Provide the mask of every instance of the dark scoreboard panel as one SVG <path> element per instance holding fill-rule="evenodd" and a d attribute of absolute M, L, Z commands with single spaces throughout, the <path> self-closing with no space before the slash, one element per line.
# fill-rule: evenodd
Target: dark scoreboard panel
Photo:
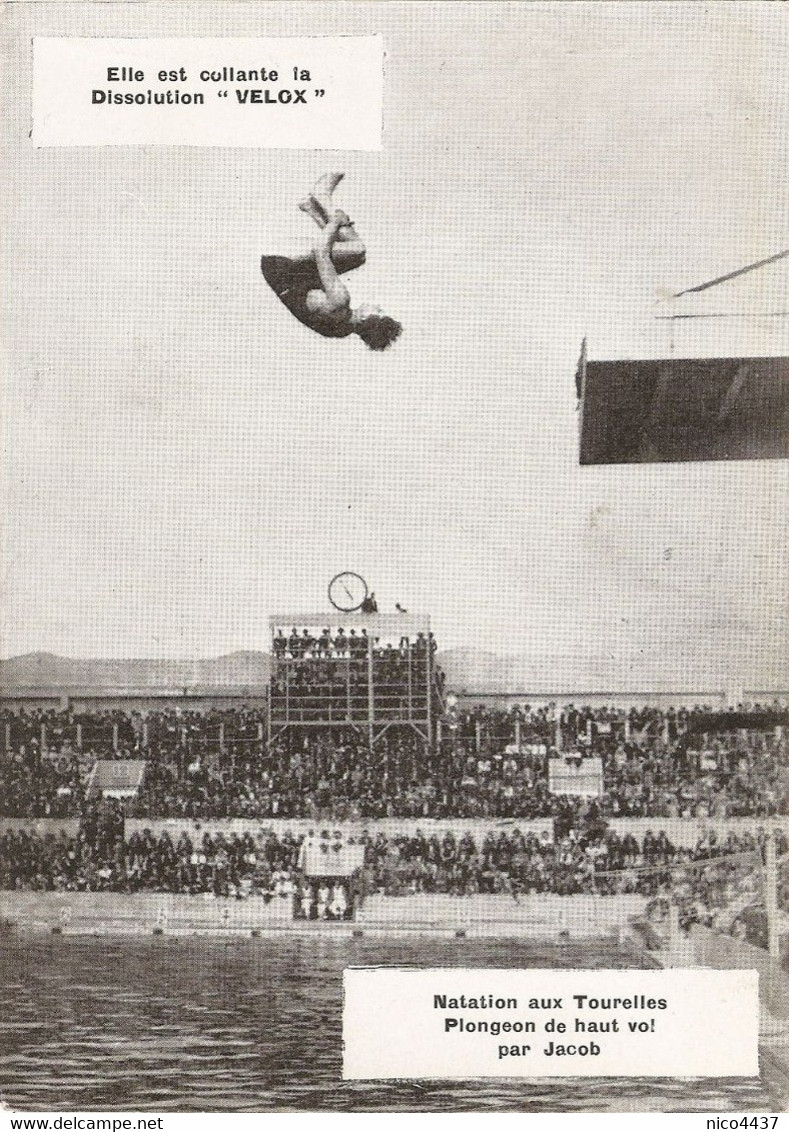
<path fill-rule="evenodd" d="M 582 358 L 577 378 L 580 401 L 580 463 L 584 465 L 633 463 L 767 459 L 789 458 L 789 357 L 749 357 L 611 361 L 590 361 Z"/>

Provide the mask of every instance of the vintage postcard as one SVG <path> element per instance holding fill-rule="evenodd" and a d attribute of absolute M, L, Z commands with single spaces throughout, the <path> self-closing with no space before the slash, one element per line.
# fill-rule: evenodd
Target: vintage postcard
<path fill-rule="evenodd" d="M 134 1129 L 315 1114 L 559 1114 L 574 1126 L 633 1112 L 715 1128 L 777 1128 L 789 1102 L 789 470 L 788 7 L 757 2 L 281 2 L 7 2 L 2 6 L 3 584 L 0 635 L 0 1093 L 3 1128 Z"/>

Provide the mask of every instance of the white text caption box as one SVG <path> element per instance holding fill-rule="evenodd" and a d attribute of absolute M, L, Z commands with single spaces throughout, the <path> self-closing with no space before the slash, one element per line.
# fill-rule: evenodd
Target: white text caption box
<path fill-rule="evenodd" d="M 381 36 L 332 37 L 118 39 L 38 37 L 34 38 L 33 137 L 34 146 L 174 145 L 304 149 L 380 150 L 382 138 L 384 45 Z"/>
<path fill-rule="evenodd" d="M 715 1077 L 758 1076 L 758 975 L 756 971 L 680 970 L 560 970 L 438 969 L 428 970 L 351 968 L 344 971 L 344 1079 L 590 1076 Z"/>

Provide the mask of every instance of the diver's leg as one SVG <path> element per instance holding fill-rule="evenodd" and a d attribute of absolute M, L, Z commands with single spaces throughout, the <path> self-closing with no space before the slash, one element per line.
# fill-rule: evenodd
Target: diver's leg
<path fill-rule="evenodd" d="M 309 196 L 299 203 L 299 208 L 308 215 L 323 229 L 337 213 L 333 203 L 333 192 L 344 177 L 345 173 L 328 173 L 319 178 Z M 350 219 L 337 231 L 336 242 L 353 244 L 354 248 L 349 248 L 346 259 L 350 259 L 352 255 L 358 255 L 359 250 L 363 249 L 363 244 Z"/>
<path fill-rule="evenodd" d="M 319 228 L 323 230 L 330 224 L 334 227 L 334 235 L 331 244 L 331 259 L 337 274 L 343 274 L 362 265 L 366 258 L 366 249 L 362 240 L 347 215 L 334 208 L 332 197 L 334 190 L 344 177 L 344 173 L 327 173 L 318 179 L 310 195 L 300 202 L 298 207 L 316 223 Z M 308 253 L 293 258 L 292 263 L 299 268 L 314 262 L 314 253 Z"/>
<path fill-rule="evenodd" d="M 349 263 L 352 257 L 358 259 L 360 253 L 364 253 L 364 245 L 349 218 L 338 230 L 336 237 L 335 250 L 338 244 L 353 245 L 346 248 L 341 260 Z M 329 222 L 330 217 L 336 216 L 336 210 L 332 209 L 327 215 L 324 205 L 330 203 L 328 199 L 321 203 L 312 195 L 300 201 L 298 207 L 315 222 L 320 229 L 324 229 Z"/>
<path fill-rule="evenodd" d="M 325 174 L 320 177 L 313 188 L 310 195 L 317 201 L 329 216 L 334 208 L 332 201 L 333 194 L 339 184 L 343 179 L 346 174 L 339 172 Z"/>
<path fill-rule="evenodd" d="M 338 240 L 334 242 L 331 253 L 331 258 L 337 274 L 343 274 L 363 265 L 366 260 L 366 248 L 358 236 L 354 239 Z M 288 258 L 288 267 L 296 272 L 315 265 L 315 256 L 313 250 L 296 254 Z"/>
<path fill-rule="evenodd" d="M 330 197 L 320 202 L 311 197 L 299 203 L 299 208 L 312 218 L 322 230 L 330 224 L 334 227 L 334 234 L 331 245 L 331 259 L 337 273 L 343 274 L 362 265 L 366 258 L 366 248 L 361 238 L 347 215 L 340 210 L 331 208 L 327 216 L 325 212 L 325 205 L 331 206 Z M 297 262 L 303 264 L 314 258 L 312 253 L 298 257 Z M 325 177 L 341 178 L 343 174 L 332 174 Z"/>
<path fill-rule="evenodd" d="M 337 186 L 344 177 L 345 173 L 326 173 L 318 180 L 310 195 L 310 199 L 325 217 L 327 222 L 337 216 L 338 212 L 333 203 L 333 193 Z M 348 248 L 348 258 L 363 249 L 363 244 L 347 214 L 344 213 L 346 221 L 338 230 L 336 240 L 340 243 L 354 244 L 353 248 Z"/>
<path fill-rule="evenodd" d="M 324 229 L 329 221 L 323 210 L 313 198 L 306 198 L 299 203 L 299 209 L 315 221 L 319 228 Z M 351 242 L 360 245 L 361 239 L 350 221 L 339 228 L 336 238 L 338 242 Z"/>
<path fill-rule="evenodd" d="M 360 266 L 365 262 L 366 252 L 364 245 L 353 229 L 352 236 L 342 242 L 338 241 L 338 233 L 343 227 L 352 228 L 346 214 L 339 210 L 335 210 L 331 218 L 314 245 L 312 251 L 316 268 L 321 279 L 321 285 L 328 296 L 330 289 L 340 290 L 339 276 Z"/>
<path fill-rule="evenodd" d="M 319 228 L 324 228 L 328 222 L 328 216 L 312 195 L 299 202 L 298 208 L 316 222 Z"/>
<path fill-rule="evenodd" d="M 365 262 L 366 256 L 365 245 L 347 214 L 333 206 L 331 193 L 345 174 L 327 174 L 319 180 L 312 196 L 320 208 L 326 212 L 330 223 L 339 224 L 332 247 L 331 255 L 336 271 L 341 274 L 359 267 Z M 315 196 L 316 191 L 320 196 Z"/>
<path fill-rule="evenodd" d="M 337 186 L 344 177 L 345 173 L 326 173 L 319 178 L 309 195 L 299 203 L 299 208 L 318 224 L 320 228 L 325 227 L 334 211 L 332 196 Z"/>
<path fill-rule="evenodd" d="M 339 275 L 363 265 L 366 259 L 366 250 L 365 245 L 352 226 L 348 225 L 340 229 L 337 239 L 332 248 L 332 260 Z"/>

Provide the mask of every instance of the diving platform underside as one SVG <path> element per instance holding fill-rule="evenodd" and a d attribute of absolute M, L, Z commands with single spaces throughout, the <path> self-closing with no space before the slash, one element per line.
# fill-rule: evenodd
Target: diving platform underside
<path fill-rule="evenodd" d="M 706 357 L 606 361 L 582 359 L 579 370 L 580 424 L 580 465 L 668 462 L 773 459 L 789 459 L 789 357 Z"/>

